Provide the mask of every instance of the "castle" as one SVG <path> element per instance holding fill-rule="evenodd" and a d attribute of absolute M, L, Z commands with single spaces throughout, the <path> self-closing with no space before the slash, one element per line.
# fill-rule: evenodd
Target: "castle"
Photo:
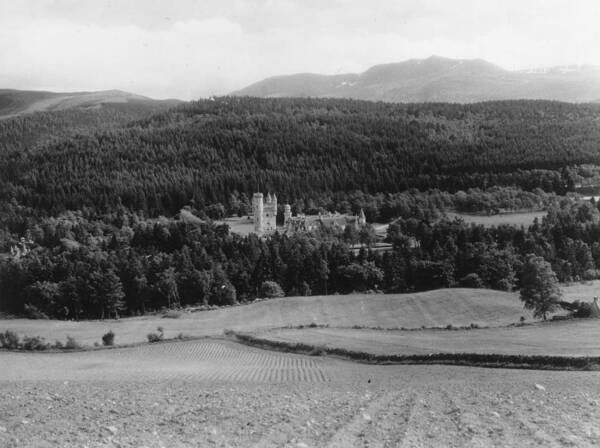
<path fill-rule="evenodd" d="M 252 205 L 254 226 L 254 230 L 257 234 L 261 234 L 275 231 L 276 227 L 277 203 L 277 198 L 275 194 L 272 196 L 268 193 L 265 201 L 263 201 L 263 194 L 259 192 L 253 194 Z"/>
<path fill-rule="evenodd" d="M 326 227 L 332 227 L 343 229 L 348 225 L 352 226 L 357 230 L 366 225 L 366 218 L 362 208 L 358 216 L 351 216 L 337 213 L 333 213 L 314 215 L 302 215 L 292 216 L 291 207 L 289 204 L 284 204 L 284 225 L 279 230 L 286 233 L 292 233 L 300 231 L 311 231 Z M 254 193 L 252 201 L 254 232 L 260 235 L 277 230 L 276 222 L 277 210 L 277 195 L 268 193 L 265 201 L 262 193 Z"/>

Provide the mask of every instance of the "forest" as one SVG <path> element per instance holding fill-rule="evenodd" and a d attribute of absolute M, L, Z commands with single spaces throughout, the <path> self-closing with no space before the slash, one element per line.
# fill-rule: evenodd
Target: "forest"
<path fill-rule="evenodd" d="M 578 184 L 590 185 L 599 175 L 600 105 L 578 105 L 540 101 L 514 101 L 473 104 L 390 104 L 348 100 L 225 98 L 187 103 L 149 115 L 116 108 L 84 112 L 41 113 L 0 120 L 0 313 L 67 319 L 104 318 L 193 305 L 233 305 L 264 296 L 264 283 L 276 284 L 284 295 L 336 294 L 353 292 L 402 292 L 454 286 L 518 289 L 522 265 L 528 254 L 537 254 L 550 262 L 560 281 L 600 278 L 600 213 L 594 201 L 583 201 L 573 192 Z M 393 250 L 382 254 L 369 249 L 375 238 L 373 228 L 324 229 L 311 233 L 275 234 L 263 238 L 233 234 L 217 220 L 229 215 L 247 216 L 253 191 L 276 192 L 282 204 L 289 201 L 295 214 L 334 211 L 356 213 L 363 208 L 369 222 L 390 223 L 387 238 Z M 487 228 L 445 218 L 446 210 L 492 214 L 504 210 L 548 210 L 547 217 L 527 228 L 508 226 Z M 363 244 L 357 253 L 350 246 Z"/>

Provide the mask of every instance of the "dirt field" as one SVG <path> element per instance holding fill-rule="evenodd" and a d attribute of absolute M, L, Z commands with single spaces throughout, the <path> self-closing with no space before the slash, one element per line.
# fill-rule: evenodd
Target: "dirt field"
<path fill-rule="evenodd" d="M 457 217 L 461 218 L 468 224 L 472 223 L 484 225 L 486 227 L 497 226 L 503 224 L 528 227 L 532 224 L 535 218 L 540 220 L 548 214 L 544 211 L 536 211 L 534 212 L 511 213 L 492 215 L 488 216 L 484 215 L 473 215 L 451 212 L 447 212 L 446 214 L 451 220 Z"/>
<path fill-rule="evenodd" d="M 69 321 L 16 319 L 0 320 L 0 331 L 11 330 L 23 335 L 34 336 L 39 335 L 51 342 L 58 339 L 64 342 L 68 334 L 84 345 L 100 344 L 102 335 L 111 329 L 116 335 L 115 344 L 145 342 L 147 333 L 156 331 L 157 325 L 164 328 L 166 338 L 173 338 L 182 333 L 187 336 L 221 336 L 224 329 L 250 331 L 289 326 L 307 325 L 313 323 L 341 327 L 351 327 L 355 325 L 390 328 L 412 328 L 445 326 L 449 324 L 460 326 L 476 323 L 483 326 L 500 326 L 518 322 L 521 315 L 531 320 L 531 314 L 523 308 L 516 294 L 482 289 L 444 289 L 414 294 L 389 294 L 291 297 L 260 302 L 248 305 L 193 313 L 183 313 L 179 319 L 166 319 L 159 316 L 149 316 L 116 320 L 75 322 Z"/>
<path fill-rule="evenodd" d="M 328 348 L 340 348 L 351 351 L 371 353 L 378 355 L 403 355 L 441 353 L 485 353 L 517 355 L 595 356 L 600 356 L 600 322 L 595 319 L 543 323 L 518 327 L 512 327 L 466 330 L 383 331 L 378 330 L 326 328 L 280 329 L 256 334 L 259 338 L 292 343 L 301 343 Z"/>
<path fill-rule="evenodd" d="M 369 366 L 339 360 L 262 351 L 228 342 L 212 340 L 170 343 L 98 352 L 49 354 L 0 353 L 0 446 L 5 447 L 258 447 L 512 447 L 536 446 L 553 447 L 563 446 L 592 447 L 600 445 L 600 374 L 589 372 L 548 372 L 437 366 Z"/>

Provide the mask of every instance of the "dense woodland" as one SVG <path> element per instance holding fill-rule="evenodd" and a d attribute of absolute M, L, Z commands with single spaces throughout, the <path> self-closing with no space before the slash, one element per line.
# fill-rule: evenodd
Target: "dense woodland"
<path fill-rule="evenodd" d="M 225 305 L 259 298 L 264 281 L 277 282 L 287 295 L 347 293 L 353 291 L 402 292 L 460 285 L 511 290 L 519 287 L 522 263 L 531 252 L 548 260 L 561 281 L 600 277 L 600 214 L 595 204 L 565 195 L 587 179 L 596 179 L 600 162 L 600 106 L 531 101 L 521 101 L 460 105 L 444 104 L 402 105 L 345 100 L 221 98 L 211 101 L 193 102 L 141 119 L 127 111 L 41 113 L 0 121 L 0 312 L 71 319 L 100 318 L 189 305 Z M 327 210 L 354 213 L 363 208 L 369 222 L 391 222 L 387 238 L 394 250 L 381 254 L 368 249 L 375 237 L 371 227 L 357 232 L 351 228 L 265 237 L 232 235 L 227 227 L 215 221 L 228 214 L 247 215 L 253 191 L 276 191 L 281 203 L 291 202 L 294 212 L 316 213 Z M 527 229 L 505 226 L 491 229 L 443 219 L 446 210 L 486 213 L 522 209 L 549 209 L 548 217 Z M 356 254 L 349 246 L 361 242 L 365 247 Z"/>
<path fill-rule="evenodd" d="M 43 145 L 25 146 L 19 139 L 19 129 L 32 129 L 31 117 L 22 117 L 3 124 L 5 136 L 0 155 L 0 201 L 15 199 L 21 204 L 55 213 L 89 206 L 103 213 L 119 205 L 154 216 L 161 214 L 173 215 L 183 206 L 191 204 L 200 208 L 220 202 L 230 211 L 232 202 L 257 190 L 275 191 L 288 202 L 313 201 L 319 206 L 352 190 L 370 194 L 400 192 L 412 188 L 423 190 L 436 188 L 450 192 L 495 186 L 516 186 L 529 191 L 536 189 L 563 194 L 574 186 L 573 174 L 564 167 L 585 164 L 600 164 L 598 145 L 600 138 L 600 105 L 581 105 L 536 101 L 493 102 L 469 105 L 437 104 L 405 105 L 346 100 L 222 98 L 215 100 L 186 103 L 178 107 L 120 127 L 79 134 Z"/>

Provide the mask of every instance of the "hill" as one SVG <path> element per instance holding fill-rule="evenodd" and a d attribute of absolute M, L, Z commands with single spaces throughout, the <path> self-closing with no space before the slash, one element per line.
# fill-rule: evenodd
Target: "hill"
<path fill-rule="evenodd" d="M 371 327 L 399 327 L 412 328 L 444 326 L 450 323 L 461 326 L 476 323 L 483 326 L 500 326 L 518 322 L 521 315 L 529 316 L 515 294 L 483 289 L 443 289 L 413 294 L 384 294 L 370 295 L 360 294 L 325 296 L 293 297 L 264 301 L 241 306 L 194 313 L 184 313 L 179 319 L 164 319 L 152 316 L 115 320 L 78 322 L 16 319 L 12 320 L 0 320 L 0 331 L 12 330 L 24 335 L 40 335 L 51 341 L 57 339 L 64 340 L 68 334 L 74 337 L 80 342 L 89 345 L 100 341 L 101 336 L 111 328 L 116 334 L 118 344 L 146 341 L 146 334 L 155 330 L 158 325 L 164 327 L 166 338 L 174 338 L 180 333 L 191 336 L 220 336 L 225 328 L 240 331 L 251 331 L 290 326 L 307 325 L 313 323 L 335 327 L 350 327 L 355 325 Z"/>
<path fill-rule="evenodd" d="M 496 100 L 525 99 L 539 99 L 572 102 L 592 102 L 600 96 L 600 68 L 591 66 L 561 67 L 524 71 L 508 71 L 481 59 L 452 59 L 433 56 L 426 59 L 414 59 L 398 63 L 377 65 L 359 74 L 332 75 L 296 74 L 269 78 L 232 93 L 232 95 L 268 97 L 321 97 L 350 98 L 375 101 L 402 102 L 446 102 L 467 103 Z"/>
<path fill-rule="evenodd" d="M 129 104 L 141 108 L 155 109 L 160 105 L 169 107 L 181 102 L 176 100 L 154 100 L 146 97 L 117 90 L 112 90 L 92 92 L 65 92 L 61 93 L 44 91 L 27 91 L 4 89 L 0 89 L 0 119 L 36 112 L 60 111 L 70 109 L 82 109 L 97 108 L 107 104 Z"/>
<path fill-rule="evenodd" d="M 199 205 L 221 203 L 231 210 L 232 193 L 250 197 L 257 187 L 275 192 L 290 204 L 301 199 L 307 204 L 326 205 L 334 194 L 345 195 L 357 189 L 365 193 L 394 193 L 412 188 L 423 190 L 437 188 L 454 192 L 477 187 L 514 185 L 531 191 L 537 188 L 564 194 L 567 183 L 563 176 L 565 166 L 585 163 L 600 164 L 598 151 L 600 104 L 577 105 L 543 101 L 509 101 L 463 105 L 434 103 L 409 105 L 338 99 L 271 99 L 226 97 L 183 104 L 130 123 L 138 113 L 124 108 L 129 104 L 116 104 L 83 112 L 75 109 L 31 115 L 0 121 L 0 199 L 54 211 L 121 204 L 135 210 L 145 209 L 152 215 L 173 215 L 192 200 Z M 23 151 L 34 127 L 38 126 L 46 144 L 31 152 Z M 65 126 L 69 130 L 86 116 L 81 135 L 58 139 Z M 35 134 L 30 139 L 41 141 Z M 101 130 L 93 130 L 96 122 Z"/>
<path fill-rule="evenodd" d="M 142 119 L 175 106 L 180 101 L 172 100 L 156 100 L 119 91 L 63 93 L 36 91 L 0 90 L 0 151 L 7 152 L 29 150 L 76 135 L 96 133 L 122 127 L 133 121 Z"/>

